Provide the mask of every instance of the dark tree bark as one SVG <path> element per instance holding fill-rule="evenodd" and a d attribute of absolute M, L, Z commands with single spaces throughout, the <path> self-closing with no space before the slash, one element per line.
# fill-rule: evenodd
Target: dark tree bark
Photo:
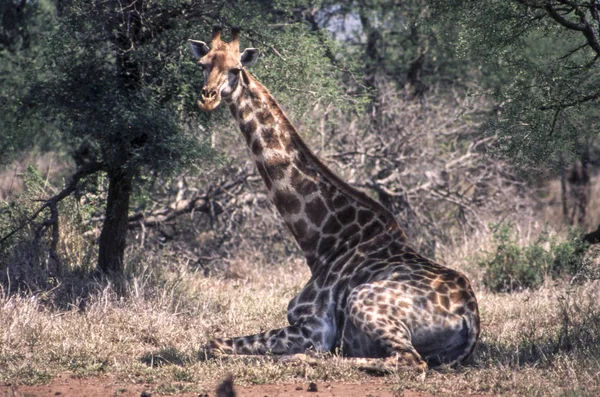
<path fill-rule="evenodd" d="M 98 267 L 103 273 L 113 275 L 122 275 L 124 268 L 124 256 L 126 245 L 126 238 L 128 227 L 128 217 L 129 203 L 132 190 L 132 177 L 126 170 L 120 169 L 107 171 L 109 183 L 106 212 L 106 215 L 100 236 L 99 247 Z"/>
<path fill-rule="evenodd" d="M 587 219 L 587 209 L 589 204 L 591 192 L 591 182 L 589 170 L 589 155 L 588 150 L 585 150 L 581 157 L 581 160 L 571 166 L 566 176 L 564 174 L 561 181 L 563 193 L 563 213 L 566 217 L 567 222 L 571 225 L 577 225 L 585 230 Z M 566 204 L 569 200 L 565 191 L 568 191 L 571 201 L 570 205 Z"/>
<path fill-rule="evenodd" d="M 130 142 L 120 148 L 121 154 L 115 157 L 117 163 L 112 166 L 107 172 L 109 184 L 105 219 L 100 236 L 99 245 L 98 270 L 115 278 L 123 275 L 127 233 L 128 227 L 129 203 L 132 190 L 132 176 L 125 165 L 131 154 L 130 150 L 134 142 Z M 123 92 L 134 92 L 139 88 L 140 76 L 138 63 L 130 57 L 130 48 L 139 46 L 142 24 L 141 16 L 146 2 L 142 1 L 131 1 L 126 6 L 120 5 L 118 18 L 108 21 L 110 30 L 114 31 L 112 41 L 116 50 L 116 61 L 117 73 Z M 106 7 L 117 6 L 117 2 L 107 2 Z"/>

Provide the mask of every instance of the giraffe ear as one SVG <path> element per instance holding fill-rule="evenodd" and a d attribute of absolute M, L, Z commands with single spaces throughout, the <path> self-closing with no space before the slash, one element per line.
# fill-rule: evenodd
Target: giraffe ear
<path fill-rule="evenodd" d="M 188 42 L 193 53 L 195 58 L 199 59 L 205 56 L 210 50 L 206 43 L 205 42 L 189 39 Z"/>
<path fill-rule="evenodd" d="M 259 50 L 255 48 L 248 48 L 244 50 L 244 51 L 241 55 L 240 59 L 243 67 L 244 67 L 250 66 L 255 63 L 258 58 L 259 52 Z"/>

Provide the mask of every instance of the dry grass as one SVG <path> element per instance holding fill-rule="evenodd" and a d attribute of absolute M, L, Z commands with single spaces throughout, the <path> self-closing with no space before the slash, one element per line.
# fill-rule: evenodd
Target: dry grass
<path fill-rule="evenodd" d="M 145 258 L 144 267 L 126 283 L 126 297 L 119 297 L 110 283 L 90 278 L 86 296 L 74 294 L 70 304 L 59 307 L 53 301 L 52 292 L 16 294 L 1 293 L 0 301 L 0 382 L 19 383 L 42 383 L 60 373 L 68 371 L 82 377 L 109 373 L 127 382 L 152 384 L 158 392 L 199 391 L 232 372 L 238 384 L 253 384 L 302 381 L 337 381 L 350 382 L 364 380 L 369 376 L 350 367 L 341 359 L 333 357 L 316 366 L 280 364 L 261 359 L 251 365 L 240 359 L 200 361 L 197 356 L 199 347 L 214 336 L 235 336 L 286 325 L 285 313 L 288 300 L 296 294 L 310 275 L 301 260 L 292 260 L 284 266 L 268 265 L 266 260 L 231 260 L 227 272 L 207 277 L 183 264 L 172 263 L 166 266 L 160 257 Z M 575 287 L 547 283 L 540 291 L 511 294 L 494 294 L 479 292 L 483 327 L 481 342 L 472 365 L 456 369 L 431 370 L 424 383 L 408 372 L 389 376 L 384 381 L 399 390 L 409 389 L 443 395 L 473 393 L 513 395 L 596 395 L 600 388 L 600 283 L 590 283 Z M 477 269 L 468 269 L 464 245 L 453 255 L 464 258 L 458 265 L 471 273 Z M 480 241 L 472 246 L 481 247 Z"/>

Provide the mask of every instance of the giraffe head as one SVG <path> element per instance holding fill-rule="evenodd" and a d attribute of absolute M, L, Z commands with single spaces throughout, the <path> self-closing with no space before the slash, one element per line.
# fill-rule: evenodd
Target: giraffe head
<path fill-rule="evenodd" d="M 226 97 L 230 95 L 238 84 L 243 75 L 242 70 L 244 67 L 252 65 L 258 59 L 258 50 L 254 48 L 247 48 L 240 55 L 239 44 L 239 39 L 240 29 L 236 27 L 232 28 L 232 41 L 227 43 L 221 40 L 221 27 L 215 26 L 213 30 L 210 47 L 204 42 L 190 39 L 189 43 L 192 51 L 199 64 L 203 69 L 204 75 L 204 85 L 201 91 L 201 96 L 198 102 L 200 109 L 207 112 L 215 109 L 220 103 L 222 97 Z"/>

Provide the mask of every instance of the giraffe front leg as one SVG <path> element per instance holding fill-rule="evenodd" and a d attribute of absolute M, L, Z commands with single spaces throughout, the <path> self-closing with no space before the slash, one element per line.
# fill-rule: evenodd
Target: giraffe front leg
<path fill-rule="evenodd" d="M 307 349 L 314 348 L 320 351 L 325 351 L 330 350 L 333 346 L 333 336 L 320 330 L 313 328 L 310 323 L 301 323 L 278 329 L 272 330 L 258 334 L 228 339 L 220 338 L 210 342 L 201 349 L 200 354 L 201 359 L 211 358 L 216 356 L 225 354 L 248 355 L 263 355 L 267 354 L 278 355 L 288 355 L 300 353 L 304 353 Z"/>

